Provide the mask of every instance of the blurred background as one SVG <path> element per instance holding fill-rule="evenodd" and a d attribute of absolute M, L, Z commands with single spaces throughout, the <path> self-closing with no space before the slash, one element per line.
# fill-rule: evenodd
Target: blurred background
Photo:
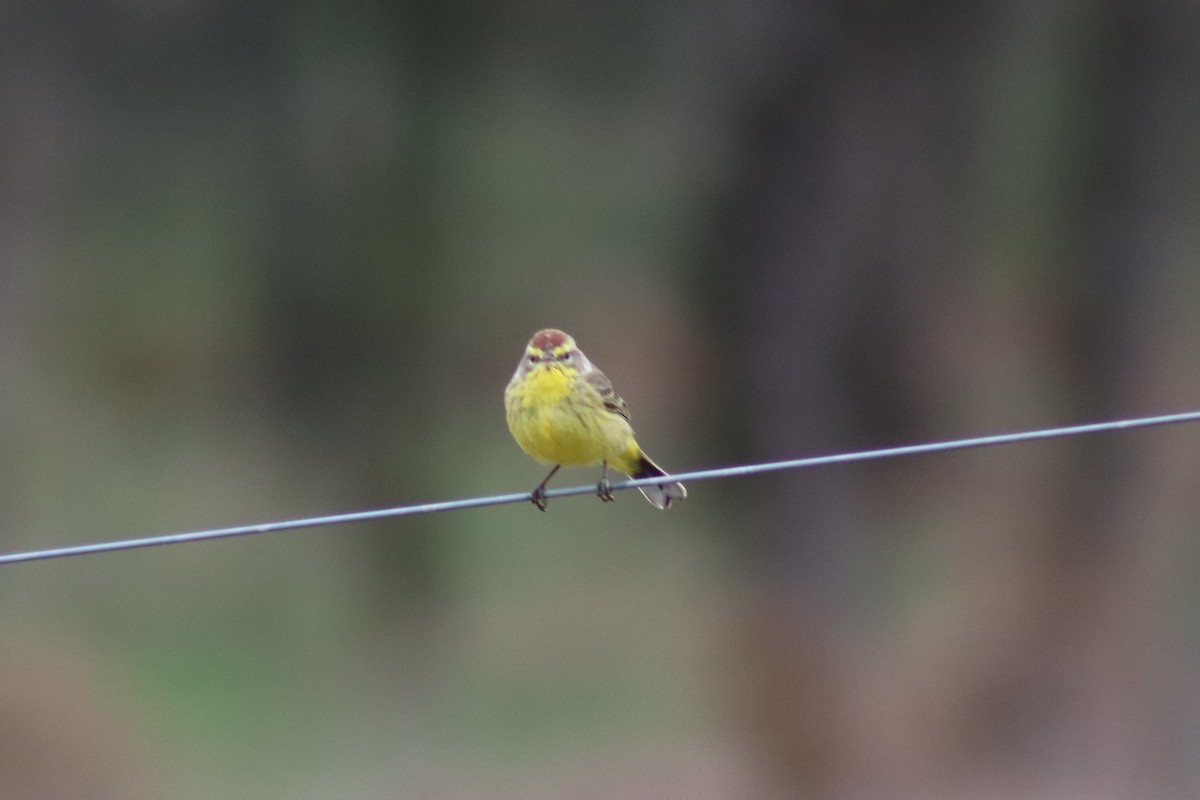
<path fill-rule="evenodd" d="M 617 0 L 606 4 L 148 1 L 0 2 L 0 548 L 5 552 L 531 489 L 545 472 L 517 449 L 504 426 L 501 394 L 528 337 L 541 326 L 567 328 L 628 399 L 645 449 L 674 471 L 1200 408 L 1200 4 L 1179 0 L 944 3 Z M 522 505 L 0 568 L 0 798 L 755 798 L 1180 798 L 1200 793 L 1200 429 L 1181 426 L 692 485 L 689 500 L 661 515 L 634 494 L 553 501 L 546 515 Z M 570 470 L 557 485 L 594 482 L 593 471 Z"/>

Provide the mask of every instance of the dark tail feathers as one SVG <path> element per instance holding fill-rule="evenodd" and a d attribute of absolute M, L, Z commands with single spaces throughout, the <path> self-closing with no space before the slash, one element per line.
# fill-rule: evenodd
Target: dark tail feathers
<path fill-rule="evenodd" d="M 664 510 L 669 507 L 672 501 L 686 498 L 687 493 L 683 483 L 671 481 L 656 485 L 638 487 L 642 493 L 650 503 L 660 510 Z M 635 469 L 629 476 L 634 479 L 666 476 L 667 474 L 642 453 Z"/>

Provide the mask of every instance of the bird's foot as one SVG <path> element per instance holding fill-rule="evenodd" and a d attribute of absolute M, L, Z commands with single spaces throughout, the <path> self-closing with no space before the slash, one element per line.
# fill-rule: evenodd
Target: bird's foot
<path fill-rule="evenodd" d="M 608 479 L 605 477 L 597 484 L 597 494 L 603 502 L 614 502 L 614 497 L 610 488 L 610 484 Z"/>

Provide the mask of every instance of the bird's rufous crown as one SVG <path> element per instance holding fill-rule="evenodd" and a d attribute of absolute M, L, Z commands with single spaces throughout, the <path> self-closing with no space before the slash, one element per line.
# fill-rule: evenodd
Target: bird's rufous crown
<path fill-rule="evenodd" d="M 573 339 L 561 330 L 553 329 L 543 329 L 534 334 L 530 342 L 530 346 L 544 352 L 551 352 L 558 348 L 570 343 L 573 344 Z"/>

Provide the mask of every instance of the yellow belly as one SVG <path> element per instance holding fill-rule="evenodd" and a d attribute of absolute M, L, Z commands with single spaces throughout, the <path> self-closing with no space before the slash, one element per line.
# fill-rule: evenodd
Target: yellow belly
<path fill-rule="evenodd" d="M 555 366 L 532 370 L 523 380 L 510 387 L 506 395 L 506 417 L 512 435 L 525 452 L 540 462 L 568 466 L 587 466 L 606 461 L 618 467 L 624 453 L 633 443 L 632 429 L 626 419 L 604 408 L 602 399 L 593 387 L 579 380 L 573 370 Z"/>

